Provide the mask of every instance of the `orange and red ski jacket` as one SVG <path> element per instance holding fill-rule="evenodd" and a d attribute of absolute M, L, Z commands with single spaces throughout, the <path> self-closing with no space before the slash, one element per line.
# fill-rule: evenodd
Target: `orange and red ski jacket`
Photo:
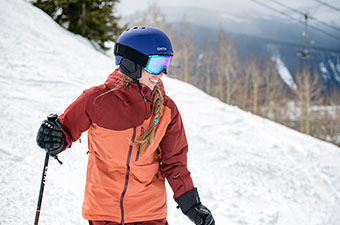
<path fill-rule="evenodd" d="M 88 149 L 89 153 L 84 200 L 82 210 L 83 217 L 88 220 L 103 220 L 124 223 L 162 219 L 167 217 L 165 177 L 173 190 L 175 199 L 193 188 L 193 183 L 187 167 L 187 156 L 188 146 L 181 116 L 174 102 L 162 90 L 164 98 L 163 114 L 156 127 L 155 139 L 152 145 L 146 147 L 142 155 L 139 149 L 130 142 L 136 140 L 148 127 L 151 122 L 153 96 L 150 89 L 139 84 L 129 83 L 116 90 L 108 92 L 116 87 L 121 82 L 122 74 L 116 69 L 108 78 L 104 84 L 85 90 L 59 117 L 70 148 L 72 142 L 76 141 L 84 131 L 88 130 Z"/>

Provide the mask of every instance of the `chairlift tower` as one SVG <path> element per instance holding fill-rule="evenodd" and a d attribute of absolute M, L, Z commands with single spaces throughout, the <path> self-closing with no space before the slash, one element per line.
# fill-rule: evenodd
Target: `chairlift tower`
<path fill-rule="evenodd" d="M 313 45 L 314 41 L 310 41 L 309 39 L 308 30 L 308 24 L 309 14 L 307 13 L 304 14 L 305 23 L 305 27 L 303 33 L 302 31 L 303 44 L 303 48 L 302 50 L 297 52 L 297 56 L 304 58 L 305 58 L 309 57 L 310 53 L 310 48 L 312 43 Z"/>

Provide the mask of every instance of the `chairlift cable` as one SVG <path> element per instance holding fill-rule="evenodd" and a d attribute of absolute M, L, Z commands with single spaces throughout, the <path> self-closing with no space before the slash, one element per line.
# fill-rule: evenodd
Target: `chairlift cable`
<path fill-rule="evenodd" d="M 279 10 L 272 7 L 268 5 L 263 3 L 264 2 L 260 2 L 257 0 L 251 0 L 249 1 L 253 1 L 253 2 L 258 4 L 262 6 L 270 9 L 280 14 L 290 18 L 294 20 L 296 20 L 297 19 L 292 16 Z M 334 35 L 330 33 L 312 25 L 310 25 L 308 26 L 323 33 L 328 36 L 340 41 L 340 37 Z M 303 24 L 305 23 L 298 20 L 300 22 L 298 23 L 303 23 Z"/>

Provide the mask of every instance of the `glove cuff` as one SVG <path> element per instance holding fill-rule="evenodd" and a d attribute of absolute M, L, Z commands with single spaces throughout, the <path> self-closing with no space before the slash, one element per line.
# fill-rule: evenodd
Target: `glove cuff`
<path fill-rule="evenodd" d="M 178 203 L 178 204 L 184 214 L 186 215 L 190 208 L 191 208 L 196 205 L 200 205 L 201 203 L 198 193 L 197 188 L 193 188 L 193 189 L 183 194 L 174 200 Z"/>
<path fill-rule="evenodd" d="M 55 125 L 59 128 L 61 133 L 62 133 L 60 145 L 60 147 L 56 149 L 47 151 L 53 156 L 55 156 L 57 155 L 64 150 L 65 150 L 68 145 L 68 143 L 66 139 L 66 137 L 63 131 L 61 122 L 60 121 L 57 114 L 52 113 L 47 116 L 47 120 L 54 124 Z"/>

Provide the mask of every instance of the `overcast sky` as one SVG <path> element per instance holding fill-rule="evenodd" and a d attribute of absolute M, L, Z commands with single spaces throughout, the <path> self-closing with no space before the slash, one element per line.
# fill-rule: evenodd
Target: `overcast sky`
<path fill-rule="evenodd" d="M 208 8 L 212 10 L 217 10 L 221 12 L 250 13 L 257 13 L 260 15 L 273 15 L 280 16 L 280 14 L 269 9 L 254 2 L 258 1 L 291 15 L 294 15 L 295 13 L 279 5 L 272 1 L 266 0 L 190 0 L 161 0 L 157 1 L 153 0 L 122 0 L 118 5 L 118 9 L 117 11 L 120 15 L 125 16 L 132 14 L 137 11 L 145 10 L 150 4 L 157 4 L 166 15 L 167 8 L 180 7 L 180 8 L 185 7 Z M 340 12 L 325 6 L 317 2 L 319 0 L 284 0 L 286 1 L 276 0 L 290 7 L 301 11 L 310 13 L 314 17 L 320 20 L 336 24 L 340 27 Z M 340 8 L 340 0 L 320 0 L 338 8 Z M 176 18 L 181 18 L 181 14 Z"/>

